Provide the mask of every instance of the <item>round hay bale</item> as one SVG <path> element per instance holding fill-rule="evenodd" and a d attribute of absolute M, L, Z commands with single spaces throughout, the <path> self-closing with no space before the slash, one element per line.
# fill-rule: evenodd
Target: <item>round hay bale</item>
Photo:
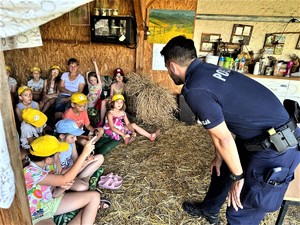
<path fill-rule="evenodd" d="M 158 85 L 149 79 L 132 72 L 127 75 L 128 79 L 126 86 L 127 105 L 127 109 L 131 112 L 135 113 L 137 119 L 142 120 L 144 123 L 161 127 L 165 127 L 170 125 L 175 118 L 175 113 L 178 112 L 178 105 L 176 100 L 176 96 L 174 95 L 166 89 Z"/>

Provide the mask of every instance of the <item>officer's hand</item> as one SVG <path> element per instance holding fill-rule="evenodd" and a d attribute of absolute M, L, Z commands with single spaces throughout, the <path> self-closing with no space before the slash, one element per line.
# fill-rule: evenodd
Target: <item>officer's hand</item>
<path fill-rule="evenodd" d="M 242 188 L 244 184 L 244 179 L 241 179 L 241 180 L 233 182 L 233 183 L 230 190 L 228 197 L 228 204 L 227 202 L 228 207 L 232 205 L 233 209 L 234 208 L 237 212 L 239 207 L 240 208 L 243 209 L 243 207 L 240 200 L 240 195 Z"/>
<path fill-rule="evenodd" d="M 220 176 L 220 168 L 223 160 L 221 156 L 220 158 L 219 155 L 216 155 L 214 159 L 211 161 L 210 168 L 211 173 L 213 172 L 213 168 L 215 167 L 217 176 Z"/>

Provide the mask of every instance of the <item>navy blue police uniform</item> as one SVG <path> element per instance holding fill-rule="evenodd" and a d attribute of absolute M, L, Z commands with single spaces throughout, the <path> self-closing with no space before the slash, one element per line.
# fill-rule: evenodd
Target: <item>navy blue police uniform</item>
<path fill-rule="evenodd" d="M 254 138 L 261 137 L 271 128 L 281 128 L 291 120 L 289 115 L 277 97 L 268 89 L 254 80 L 240 73 L 200 61 L 199 59 L 195 59 L 187 69 L 185 84 L 182 89 L 182 93 L 187 103 L 206 129 L 210 129 L 225 121 L 228 128 L 235 136 L 235 140 L 244 172 L 245 176 L 245 180 L 241 195 L 241 202 L 244 208 L 235 211 L 233 207 L 228 207 L 226 213 L 228 223 L 234 225 L 240 224 L 245 225 L 250 225 L 259 224 L 267 212 L 271 212 L 277 210 L 280 206 L 289 183 L 293 178 L 294 171 L 300 161 L 300 152 L 297 145 L 286 148 L 284 151 L 278 152 L 273 144 L 259 151 L 250 151 L 245 147 L 248 142 Z M 220 177 L 216 176 L 216 171 L 213 172 L 210 186 L 202 205 L 205 210 L 212 214 L 217 214 L 225 201 L 232 183 L 229 170 L 226 163 L 222 163 Z M 266 182 L 266 174 L 273 168 L 282 167 L 286 173 L 280 183 L 272 184 Z M 295 136 L 299 136 L 299 128 L 295 128 Z"/>

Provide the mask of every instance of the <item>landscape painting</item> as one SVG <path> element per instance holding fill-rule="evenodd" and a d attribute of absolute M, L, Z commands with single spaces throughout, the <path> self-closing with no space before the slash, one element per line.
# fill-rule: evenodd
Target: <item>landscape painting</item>
<path fill-rule="evenodd" d="M 186 10 L 165 10 L 151 9 L 150 14 L 149 22 L 149 26 L 150 36 L 148 36 L 148 41 L 151 43 L 158 43 L 165 44 L 172 38 L 179 35 L 184 35 L 188 38 L 193 39 L 194 23 L 195 12 Z"/>

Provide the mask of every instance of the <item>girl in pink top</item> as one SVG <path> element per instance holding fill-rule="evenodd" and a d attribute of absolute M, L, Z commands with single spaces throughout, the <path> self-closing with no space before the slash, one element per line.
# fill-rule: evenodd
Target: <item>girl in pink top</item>
<path fill-rule="evenodd" d="M 145 130 L 134 123 L 130 123 L 124 110 L 125 109 L 124 96 L 120 94 L 117 94 L 112 97 L 111 105 L 111 109 L 108 113 L 107 116 L 107 120 L 104 126 L 103 127 L 105 134 L 109 136 L 113 139 L 115 140 L 119 140 L 123 139 L 126 144 L 130 143 L 134 140 L 136 135 L 135 131 L 139 133 L 139 134 L 148 138 L 152 141 L 156 139 L 159 134 L 159 130 L 154 133 L 150 133 Z"/>

